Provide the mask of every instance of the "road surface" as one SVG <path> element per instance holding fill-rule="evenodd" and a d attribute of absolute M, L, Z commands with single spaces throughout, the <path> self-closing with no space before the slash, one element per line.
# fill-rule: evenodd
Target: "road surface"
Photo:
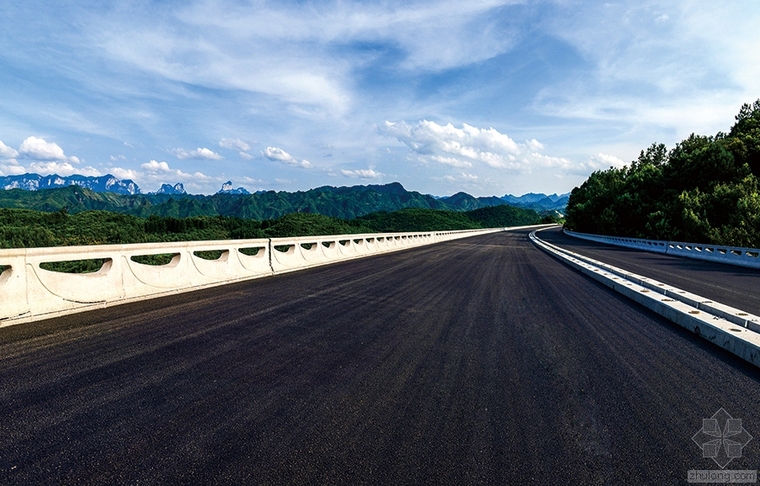
<path fill-rule="evenodd" d="M 537 232 L 540 238 L 555 245 L 638 274 L 646 276 L 710 299 L 760 316 L 760 270 L 675 256 L 635 250 L 583 240 L 568 236 L 558 228 Z"/>
<path fill-rule="evenodd" d="M 757 369 L 581 275 L 528 243 L 526 231 L 492 234 L 30 324 L 0 328 L 0 484 L 684 484 L 689 469 L 719 469 L 691 439 L 721 406 L 753 435 L 760 437 L 760 385 Z M 758 469 L 758 439 L 749 443 L 729 469 Z"/>

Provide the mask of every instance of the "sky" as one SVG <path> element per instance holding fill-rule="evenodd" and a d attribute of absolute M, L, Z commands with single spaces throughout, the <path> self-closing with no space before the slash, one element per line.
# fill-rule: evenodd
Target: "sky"
<path fill-rule="evenodd" d="M 742 104 L 760 99 L 760 4 L 755 0 L 723 2 L 691 0 L 648 1 L 504 0 L 367 1 L 121 0 L 115 2 L 29 0 L 0 3 L 0 174 L 112 175 L 137 182 L 144 193 L 158 190 L 162 183 L 182 183 L 189 193 L 213 194 L 227 181 L 250 190 L 298 191 L 316 187 L 400 182 L 409 190 L 444 196 L 463 191 L 476 196 L 569 192 L 596 170 L 624 166 L 654 142 L 672 146 L 692 133 L 711 135 L 730 129 Z"/>

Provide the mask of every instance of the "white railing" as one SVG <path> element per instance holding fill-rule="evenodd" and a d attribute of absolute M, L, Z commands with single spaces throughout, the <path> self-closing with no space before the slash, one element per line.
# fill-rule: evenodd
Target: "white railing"
<path fill-rule="evenodd" d="M 287 238 L 108 245 L 0 250 L 0 326 L 36 320 L 84 310 L 277 274 L 367 256 L 483 234 L 518 228 L 497 228 L 485 230 L 359 234 Z M 105 262 L 98 272 L 79 274 L 65 273 L 46 270 L 40 266 L 45 263 L 85 260 L 101 259 Z M 172 254 L 171 263 L 158 266 L 137 263 L 132 257 Z M 212 250 L 221 251 L 221 257 L 216 260 L 205 260 L 194 253 Z"/>
<path fill-rule="evenodd" d="M 760 268 L 760 249 L 754 248 L 747 248 L 718 245 L 655 240 L 589 234 L 563 230 L 567 234 L 577 238 L 619 246 L 653 252 L 723 263 L 753 268 Z"/>

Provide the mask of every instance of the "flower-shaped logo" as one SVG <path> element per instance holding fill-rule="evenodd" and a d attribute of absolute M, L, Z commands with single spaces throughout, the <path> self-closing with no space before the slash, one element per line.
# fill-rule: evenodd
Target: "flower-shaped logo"
<path fill-rule="evenodd" d="M 743 428 L 741 419 L 733 419 L 722 407 L 710 419 L 703 419 L 702 429 L 694 435 L 692 439 L 703 451 L 703 457 L 713 459 L 721 469 L 725 468 L 733 459 L 741 457 L 743 448 L 752 440 L 752 436 Z"/>

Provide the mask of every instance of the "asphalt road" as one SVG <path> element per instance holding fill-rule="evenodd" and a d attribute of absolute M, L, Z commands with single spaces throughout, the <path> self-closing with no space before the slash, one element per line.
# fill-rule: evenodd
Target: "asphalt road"
<path fill-rule="evenodd" d="M 30 324 L 0 328 L 0 484 L 684 484 L 689 469 L 719 469 L 691 439 L 721 406 L 751 434 L 760 437 L 760 381 L 757 369 L 582 276 L 529 244 L 525 232 L 493 234 L 238 284 Z M 760 439 L 754 439 L 729 469 L 758 469 Z"/>
<path fill-rule="evenodd" d="M 597 243 L 568 236 L 558 227 L 536 233 L 540 238 L 561 247 L 632 272 L 649 277 L 722 303 L 760 316 L 760 270 L 668 255 L 635 250 Z"/>

